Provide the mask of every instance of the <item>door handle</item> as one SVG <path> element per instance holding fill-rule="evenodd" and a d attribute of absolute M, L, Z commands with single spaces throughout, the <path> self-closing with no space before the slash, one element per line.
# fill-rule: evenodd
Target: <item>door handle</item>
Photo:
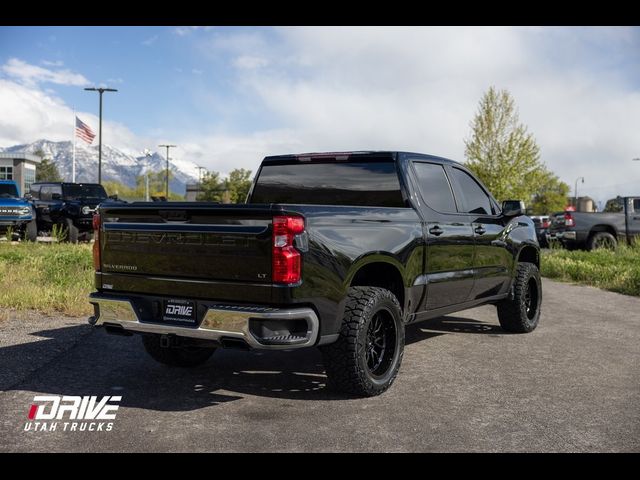
<path fill-rule="evenodd" d="M 486 230 L 481 226 L 477 226 L 474 231 L 479 235 L 486 233 Z"/>
<path fill-rule="evenodd" d="M 437 226 L 434 226 L 429 229 L 429 233 L 433 235 L 438 236 L 445 232 L 444 231 L 443 229 L 436 225 Z"/>

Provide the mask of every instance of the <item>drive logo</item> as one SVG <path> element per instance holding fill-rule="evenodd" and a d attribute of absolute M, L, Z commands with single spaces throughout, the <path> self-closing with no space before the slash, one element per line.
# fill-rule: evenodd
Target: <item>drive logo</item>
<path fill-rule="evenodd" d="M 111 431 L 113 427 L 119 405 L 117 403 L 121 401 L 122 396 L 104 396 L 99 401 L 97 396 L 62 396 L 45 395 L 34 397 L 34 402 L 30 407 L 28 413 L 28 420 L 25 424 L 24 431 L 55 431 L 59 429 L 65 431 Z"/>
<path fill-rule="evenodd" d="M 166 315 L 170 315 L 191 316 L 192 314 L 193 308 L 192 306 L 174 305 L 167 305 L 165 312 Z"/>

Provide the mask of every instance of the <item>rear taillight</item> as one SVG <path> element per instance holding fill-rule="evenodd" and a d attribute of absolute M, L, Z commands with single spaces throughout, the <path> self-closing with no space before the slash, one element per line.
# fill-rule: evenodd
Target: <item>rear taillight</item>
<path fill-rule="evenodd" d="M 550 224 L 550 220 L 546 219 L 547 220 L 543 220 L 541 223 L 542 228 L 549 228 Z"/>
<path fill-rule="evenodd" d="M 298 282 L 301 278 L 301 255 L 294 245 L 296 235 L 304 233 L 304 220 L 302 217 L 290 216 L 275 216 L 273 220 L 272 266 L 272 281 L 275 283 L 284 283 L 289 284 Z"/>
<path fill-rule="evenodd" d="M 570 212 L 565 212 L 564 217 L 565 222 L 565 226 L 570 227 L 574 227 L 575 225 L 575 221 Z"/>
<path fill-rule="evenodd" d="M 93 223 L 94 236 L 93 253 L 93 263 L 95 271 L 100 271 L 100 235 L 101 219 L 100 214 L 94 214 L 92 223 Z"/>

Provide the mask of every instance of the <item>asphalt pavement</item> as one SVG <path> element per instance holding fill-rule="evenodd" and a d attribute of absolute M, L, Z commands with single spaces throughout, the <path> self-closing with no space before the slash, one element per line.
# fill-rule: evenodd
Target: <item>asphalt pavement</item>
<path fill-rule="evenodd" d="M 249 352 L 219 350 L 205 365 L 189 370 L 161 366 L 147 356 L 138 337 L 114 337 L 88 326 L 85 319 L 17 315 L 6 310 L 0 318 L 0 452 L 104 452 L 184 451 L 335 452 L 433 452 L 437 451 L 472 452 L 564 451 L 579 452 L 640 451 L 640 299 L 590 288 L 545 280 L 542 318 L 539 327 L 531 334 L 507 334 L 500 329 L 494 307 L 486 306 L 408 327 L 404 361 L 393 387 L 380 397 L 364 399 L 346 397 L 327 390 L 320 353 L 315 349 L 286 352 Z M 24 431 L 34 395 L 116 395 L 123 396 L 111 431 Z"/>

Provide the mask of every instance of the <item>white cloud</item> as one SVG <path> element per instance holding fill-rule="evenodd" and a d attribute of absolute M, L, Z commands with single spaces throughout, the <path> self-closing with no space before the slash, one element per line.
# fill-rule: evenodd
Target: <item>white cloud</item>
<path fill-rule="evenodd" d="M 0 117 L 0 146 L 5 147 L 25 143 L 29 143 L 42 138 L 54 141 L 67 141 L 72 139 L 74 124 L 74 117 L 73 110 L 51 92 L 5 79 L 0 79 L 0 103 L 3 113 Z M 136 135 L 125 126 L 119 123 L 103 120 L 103 132 L 105 144 L 113 145 L 123 150 L 127 153 L 138 153 L 142 145 L 151 145 L 152 140 L 142 138 Z M 98 127 L 98 117 L 92 113 L 79 111 L 75 113 L 97 133 Z"/>
<path fill-rule="evenodd" d="M 2 72 L 9 76 L 26 85 L 33 86 L 39 83 L 53 83 L 62 85 L 83 86 L 89 84 L 89 81 L 82 75 L 66 69 L 53 70 L 30 64 L 16 58 L 10 58 L 1 68 Z"/>
<path fill-rule="evenodd" d="M 640 155 L 640 92 L 637 85 L 640 44 L 638 30 L 619 28 L 527 28 L 485 27 L 476 28 L 340 27 L 287 28 L 278 29 L 276 35 L 253 31 L 213 37 L 206 43 L 211 55 L 229 53 L 231 66 L 242 67 L 241 58 L 263 58 L 264 69 L 239 68 L 237 80 L 247 102 L 263 105 L 267 114 L 287 132 L 287 136 L 274 138 L 274 145 L 295 147 L 283 140 L 294 138 L 302 150 L 394 149 L 421 151 L 464 161 L 464 139 L 470 135 L 469 125 L 482 94 L 490 85 L 507 89 L 515 96 L 522 120 L 539 141 L 543 160 L 571 186 L 577 176 L 586 176 L 580 191 L 603 201 L 618 193 L 637 193 L 637 186 L 629 183 L 630 175 L 640 184 L 640 169 L 630 159 Z M 272 150 L 268 136 L 254 133 L 245 137 L 255 148 L 255 159 Z"/>
<path fill-rule="evenodd" d="M 265 67 L 269 64 L 268 60 L 262 57 L 255 56 L 249 55 L 242 55 L 233 60 L 233 64 L 236 68 L 245 69 L 256 69 L 260 68 Z"/>
<path fill-rule="evenodd" d="M 173 29 L 173 33 L 179 36 L 185 36 L 195 32 L 196 31 L 201 30 L 206 31 L 211 29 L 215 27 L 207 26 L 180 26 L 182 27 L 177 27 Z"/>
<path fill-rule="evenodd" d="M 159 36 L 158 35 L 154 35 L 148 38 L 147 38 L 141 42 L 142 45 L 147 46 L 151 46 L 158 40 Z"/>

